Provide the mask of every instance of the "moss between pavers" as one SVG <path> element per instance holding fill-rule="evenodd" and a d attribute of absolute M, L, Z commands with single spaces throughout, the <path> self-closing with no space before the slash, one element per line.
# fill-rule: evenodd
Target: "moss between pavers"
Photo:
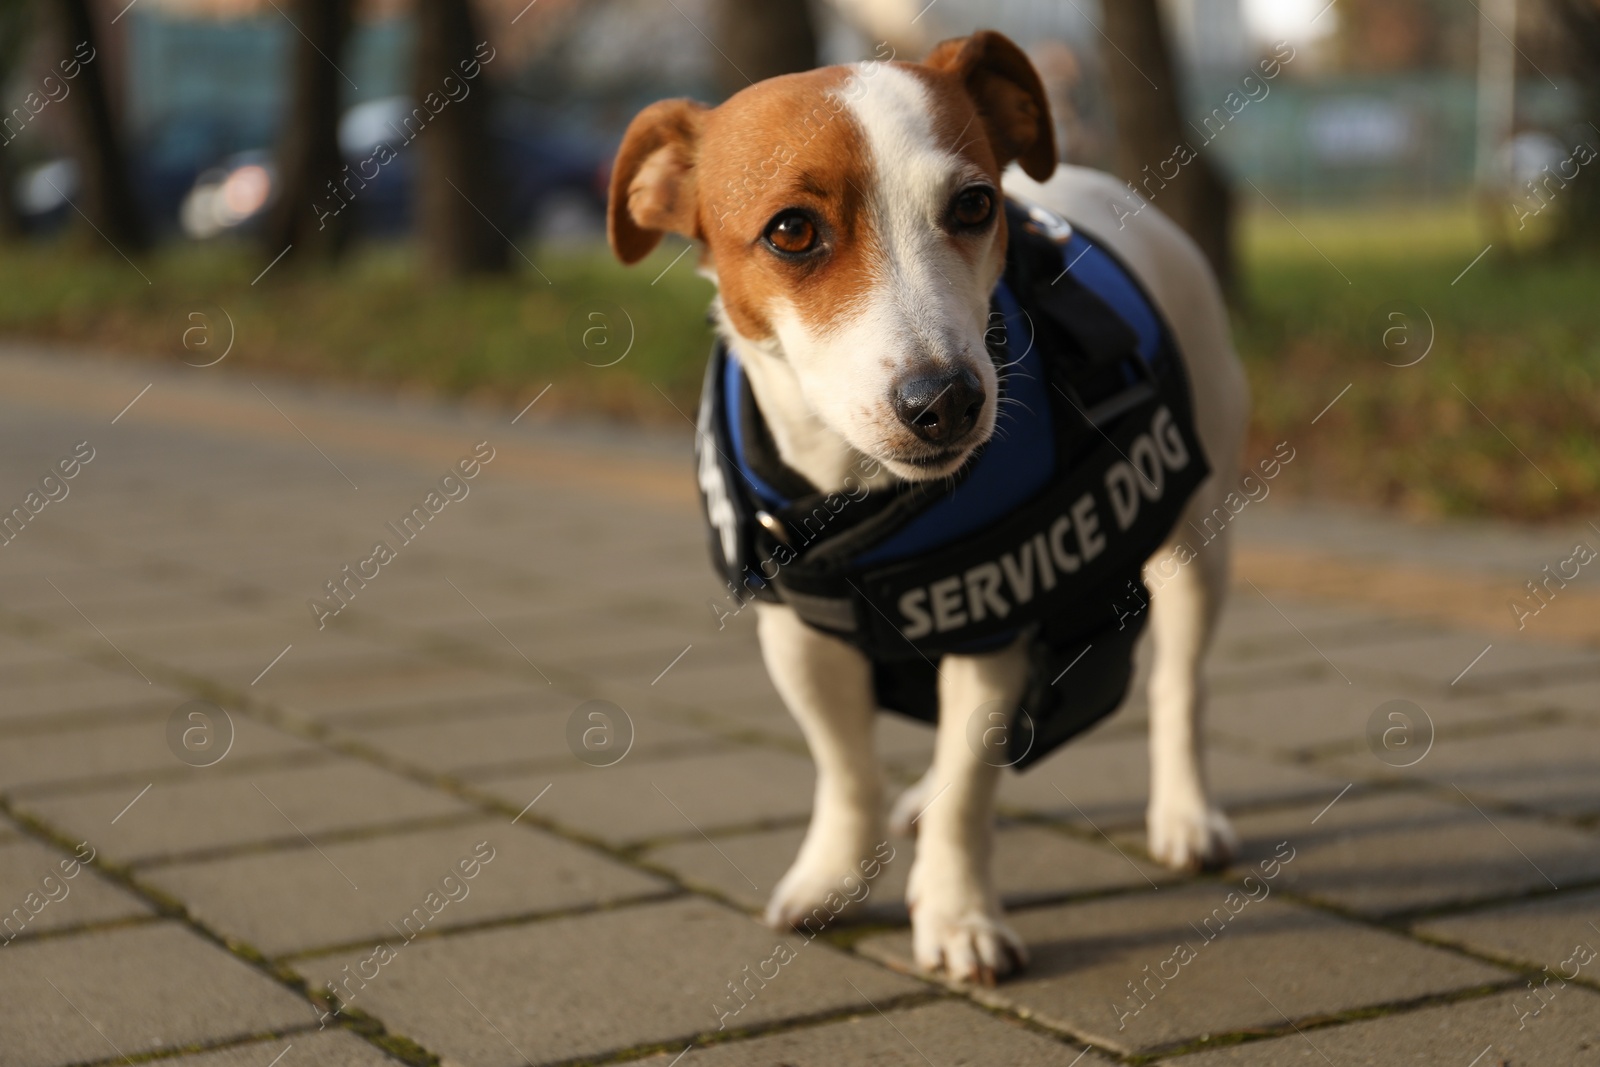
<path fill-rule="evenodd" d="M 1516 986 L 1516 980 L 1496 983 L 1393 1003 L 1310 1017 L 1277 1027 L 1253 1029 L 1202 1038 L 1197 1041 L 1176 1045 L 1126 1058 L 1126 1062 L 1137 1067 L 1161 1058 L 1287 1036 L 1299 1032 L 1325 1029 L 1349 1023 L 1398 1015 L 1417 1009 L 1486 998 Z"/>

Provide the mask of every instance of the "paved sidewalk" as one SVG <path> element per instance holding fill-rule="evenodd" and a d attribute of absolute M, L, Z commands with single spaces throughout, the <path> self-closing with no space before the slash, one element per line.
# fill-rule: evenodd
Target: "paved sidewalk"
<path fill-rule="evenodd" d="M 1003 786 L 998 878 L 1035 960 L 1026 975 L 992 990 L 952 990 L 909 974 L 903 891 L 910 841 L 871 885 L 866 921 L 813 940 L 769 932 L 755 917 L 803 831 L 814 776 L 798 733 L 763 677 L 748 611 L 718 630 L 684 434 L 623 433 L 520 417 L 229 375 L 0 350 L 0 509 L 29 515 L 0 555 L 0 1067 L 164 1061 L 188 1067 L 414 1064 L 921 1065 L 1577 1065 L 1600 1059 L 1600 566 L 1532 601 L 1524 590 L 1600 534 L 1580 523 L 1538 534 L 1480 526 L 1424 530 L 1268 498 L 1242 514 L 1240 578 L 1211 668 L 1210 772 L 1246 843 L 1239 863 L 1219 875 L 1181 878 L 1146 861 L 1141 824 L 1147 777 L 1141 697 L 1084 740 Z M 932 734 L 886 716 L 878 732 L 895 780 L 909 783 L 926 763 Z M 1539 610 L 1515 624 L 1516 596 Z"/>

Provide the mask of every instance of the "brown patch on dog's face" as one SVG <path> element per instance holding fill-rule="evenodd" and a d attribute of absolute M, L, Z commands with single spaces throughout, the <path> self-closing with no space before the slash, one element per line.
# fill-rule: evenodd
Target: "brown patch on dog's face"
<path fill-rule="evenodd" d="M 700 230 L 708 250 L 707 263 L 715 270 L 726 315 L 742 337 L 763 343 L 774 339 L 773 313 L 779 308 L 791 309 L 820 333 L 858 309 L 871 286 L 879 251 L 865 193 L 877 179 L 846 101 L 850 69 L 836 67 L 767 80 L 740 92 L 710 114 L 699 159 Z M 810 236 L 808 248 L 797 239 Z"/>

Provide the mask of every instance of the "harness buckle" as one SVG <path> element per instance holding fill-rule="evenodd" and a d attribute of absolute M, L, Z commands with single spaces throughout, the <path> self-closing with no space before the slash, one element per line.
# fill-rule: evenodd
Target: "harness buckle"
<path fill-rule="evenodd" d="M 772 536 L 782 544 L 786 546 L 790 545 L 790 540 L 788 532 L 780 521 L 770 513 L 765 510 L 757 510 L 754 515 L 758 523 Z"/>
<path fill-rule="evenodd" d="M 1014 197 L 1025 207 L 1031 227 L 1038 233 L 1059 245 L 1065 246 L 1071 239 L 1074 233 L 1072 225 L 1063 217 L 1039 205 Z"/>

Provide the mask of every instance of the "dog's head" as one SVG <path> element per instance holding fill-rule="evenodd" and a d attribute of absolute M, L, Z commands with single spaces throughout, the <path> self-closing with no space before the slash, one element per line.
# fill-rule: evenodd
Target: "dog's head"
<path fill-rule="evenodd" d="M 985 344 L 990 295 L 1003 270 L 1006 240 L 1000 185 L 1002 170 L 1014 161 L 1041 182 L 1057 165 L 1052 128 L 1040 79 L 1021 50 L 1001 34 L 982 32 L 942 43 L 920 64 L 877 61 L 779 77 L 750 86 L 714 109 L 681 99 L 659 102 L 639 114 L 626 132 L 612 175 L 608 228 L 613 250 L 624 263 L 637 262 L 670 231 L 703 243 L 703 269 L 719 283 L 722 326 L 758 352 L 790 363 L 810 410 L 852 446 L 908 480 L 951 474 L 994 432 L 998 380 Z"/>

